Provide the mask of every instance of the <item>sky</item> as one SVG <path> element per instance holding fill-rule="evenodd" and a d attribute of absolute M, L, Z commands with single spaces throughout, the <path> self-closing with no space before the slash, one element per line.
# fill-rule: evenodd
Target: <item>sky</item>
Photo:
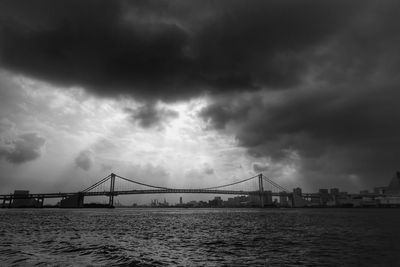
<path fill-rule="evenodd" d="M 28 189 L 32 192 L 79 191 L 113 172 L 143 182 L 163 186 L 192 188 L 224 184 L 262 173 L 287 188 L 302 187 L 303 191 L 314 192 L 321 188 L 338 188 L 351 192 L 387 185 L 394 172 L 400 169 L 398 152 L 400 147 L 400 52 L 400 3 L 394 0 L 382 1 L 261 0 L 247 1 L 226 0 L 146 1 L 71 0 L 65 1 L 6 1 L 0 3 L 0 193 L 9 193 L 16 189 Z"/>

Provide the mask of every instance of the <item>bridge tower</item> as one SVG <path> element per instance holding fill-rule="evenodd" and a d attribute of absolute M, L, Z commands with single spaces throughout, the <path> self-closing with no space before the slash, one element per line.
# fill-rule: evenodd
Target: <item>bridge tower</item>
<path fill-rule="evenodd" d="M 115 179 L 116 175 L 113 173 L 111 173 L 110 180 L 110 187 L 109 204 L 109 208 L 113 208 L 114 206 L 114 195 Z"/>
<path fill-rule="evenodd" d="M 258 178 L 259 180 L 259 188 L 260 202 L 262 209 L 264 206 L 264 195 L 263 180 L 263 174 L 259 174 Z"/>

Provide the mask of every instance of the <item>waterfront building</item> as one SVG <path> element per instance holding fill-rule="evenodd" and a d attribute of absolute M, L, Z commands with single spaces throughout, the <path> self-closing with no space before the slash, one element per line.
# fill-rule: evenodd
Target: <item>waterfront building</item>
<path fill-rule="evenodd" d="M 338 196 L 339 194 L 339 189 L 337 188 L 331 188 L 330 191 L 331 196 Z"/>
<path fill-rule="evenodd" d="M 15 190 L 14 192 L 14 196 L 19 197 L 14 199 L 11 206 L 14 208 L 27 208 L 38 207 L 39 204 L 37 200 L 33 198 L 28 198 L 29 192 L 29 190 Z M 26 198 L 22 198 L 25 196 L 26 196 Z"/>
<path fill-rule="evenodd" d="M 386 189 L 386 194 L 393 195 L 400 195 L 400 172 L 398 171 L 397 171 L 392 178 L 389 184 Z"/>
<path fill-rule="evenodd" d="M 400 206 L 400 196 L 392 196 L 390 197 L 384 197 L 378 198 L 379 204 L 383 206 Z"/>
<path fill-rule="evenodd" d="M 331 197 L 329 193 L 328 189 L 319 189 L 320 200 L 320 204 L 322 205 L 326 205 L 328 201 L 332 200 L 331 199 Z"/>
<path fill-rule="evenodd" d="M 60 208 L 78 208 L 83 207 L 83 203 L 84 201 L 83 197 L 78 194 L 72 196 L 70 196 L 66 198 L 61 200 L 60 203 Z"/>
<path fill-rule="evenodd" d="M 227 201 L 224 201 L 224 206 L 231 207 L 236 207 L 247 206 L 249 202 L 249 197 L 247 196 L 235 196 L 237 197 L 230 198 L 229 197 Z"/>
<path fill-rule="evenodd" d="M 289 206 L 289 204 L 288 197 L 285 195 L 280 195 L 279 200 L 279 204 L 281 207 L 285 207 Z"/>
<path fill-rule="evenodd" d="M 384 187 L 375 187 L 374 190 L 374 194 L 382 194 L 382 195 L 386 193 L 387 188 L 386 186 Z"/>
<path fill-rule="evenodd" d="M 312 205 L 310 202 L 310 201 L 305 200 L 301 195 L 293 194 L 293 198 L 292 203 L 291 202 L 292 207 L 304 207 Z M 318 199 L 319 201 L 319 198 Z"/>
<path fill-rule="evenodd" d="M 302 189 L 298 187 L 293 189 L 293 193 L 296 195 L 302 196 Z"/>
<path fill-rule="evenodd" d="M 263 202 L 264 206 L 269 206 L 273 205 L 273 202 L 272 191 L 264 191 L 262 197 Z M 249 202 L 254 206 L 260 206 L 261 204 L 261 199 L 259 194 L 252 194 L 254 195 L 249 195 Z"/>
<path fill-rule="evenodd" d="M 151 207 L 155 207 L 159 206 L 159 202 L 158 199 L 154 199 L 152 200 L 151 201 Z"/>
<path fill-rule="evenodd" d="M 340 193 L 338 188 L 331 188 L 330 190 L 331 200 L 328 205 L 328 206 L 331 205 L 336 206 L 337 204 L 337 200 L 339 196 Z"/>
<path fill-rule="evenodd" d="M 213 200 L 209 200 L 209 205 L 212 207 L 221 207 L 223 203 L 222 198 L 220 196 L 216 196 Z"/>

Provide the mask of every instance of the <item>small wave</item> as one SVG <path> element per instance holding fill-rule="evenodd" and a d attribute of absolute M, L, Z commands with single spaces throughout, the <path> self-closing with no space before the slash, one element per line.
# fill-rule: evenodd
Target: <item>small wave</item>
<path fill-rule="evenodd" d="M 203 245 L 223 245 L 228 244 L 222 240 L 214 240 L 216 241 L 204 242 Z"/>
<path fill-rule="evenodd" d="M 20 262 L 28 260 L 28 258 L 20 258 L 22 259 L 17 259 L 11 262 L 14 264 L 19 263 L 20 263 Z"/>

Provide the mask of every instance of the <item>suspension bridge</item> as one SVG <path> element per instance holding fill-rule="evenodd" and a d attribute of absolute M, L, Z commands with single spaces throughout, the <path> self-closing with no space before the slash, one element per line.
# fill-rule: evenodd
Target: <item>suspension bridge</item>
<path fill-rule="evenodd" d="M 293 193 L 264 175 L 260 174 L 244 179 L 222 185 L 200 188 L 173 188 L 148 184 L 124 177 L 112 173 L 81 191 L 64 193 L 61 192 L 55 193 L 16 194 L 18 193 L 10 194 L 0 195 L 0 202 L 2 199 L 3 207 L 11 207 L 12 202 L 21 199 L 36 199 L 39 207 L 43 205 L 44 199 L 53 198 L 61 198 L 63 203 L 67 203 L 66 206 L 75 207 L 83 207 L 84 197 L 103 196 L 108 197 L 108 207 L 114 207 L 114 200 L 115 196 L 145 194 L 214 194 L 237 195 L 248 196 L 257 199 L 257 203 L 263 208 L 265 203 L 269 203 L 273 196 L 293 200 Z"/>

